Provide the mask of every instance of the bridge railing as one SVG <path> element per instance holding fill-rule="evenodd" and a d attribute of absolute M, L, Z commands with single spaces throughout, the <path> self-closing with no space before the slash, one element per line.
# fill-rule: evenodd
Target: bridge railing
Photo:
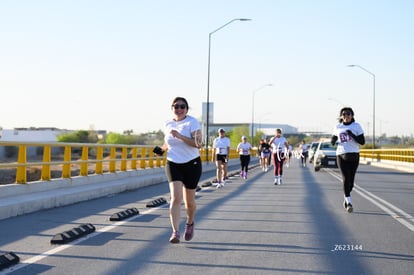
<path fill-rule="evenodd" d="M 362 159 L 373 160 L 377 162 L 382 161 L 394 161 L 410 163 L 414 163 L 414 148 L 410 149 L 373 149 L 375 150 L 369 149 L 361 149 L 360 152 L 360 156 Z"/>
<path fill-rule="evenodd" d="M 1 141 L 0 146 L 3 151 L 15 151 L 17 158 L 6 160 L 0 163 L 0 174 L 6 170 L 15 175 L 12 183 L 25 183 L 39 180 L 44 181 L 48 181 L 54 178 L 70 178 L 76 176 L 87 176 L 90 174 L 114 173 L 130 170 L 147 169 L 165 166 L 166 160 L 166 154 L 163 156 L 157 156 L 152 152 L 153 146 L 140 145 L 98 144 L 81 143 L 39 142 L 9 142 Z M 228 155 L 230 159 L 239 158 L 238 153 L 233 148 Z M 205 163 L 207 156 L 205 147 L 199 151 L 201 158 Z M 207 155 L 211 157 L 211 152 Z"/>

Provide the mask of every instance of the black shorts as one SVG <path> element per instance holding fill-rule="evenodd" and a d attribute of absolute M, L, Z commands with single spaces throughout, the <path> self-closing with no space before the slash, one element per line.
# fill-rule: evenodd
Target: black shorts
<path fill-rule="evenodd" d="M 227 163 L 227 155 L 221 154 L 216 154 L 216 161 L 222 161 L 223 163 Z"/>
<path fill-rule="evenodd" d="M 198 157 L 186 163 L 175 163 L 167 160 L 165 169 L 168 182 L 179 181 L 183 182 L 186 189 L 196 189 L 202 172 L 202 165 L 200 157 Z"/>

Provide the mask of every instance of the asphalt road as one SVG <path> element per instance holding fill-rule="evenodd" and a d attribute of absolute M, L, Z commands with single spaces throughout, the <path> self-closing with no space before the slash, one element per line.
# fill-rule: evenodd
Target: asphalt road
<path fill-rule="evenodd" d="M 148 202 L 161 196 L 169 200 L 167 183 L 160 184 L 113 196 L 8 219 L 0 221 L 0 252 L 12 251 L 20 257 L 20 263 L 0 272 L 0 274 L 211 274 L 412 274 L 414 269 L 414 178 L 412 174 L 363 165 L 359 167 L 356 179 L 357 185 L 352 194 L 354 213 L 348 213 L 342 208 L 343 195 L 338 169 L 324 169 L 315 173 L 311 167 L 301 168 L 294 159 L 290 166 L 285 168 L 283 185 L 274 186 L 272 170 L 266 173 L 257 168 L 251 170 L 247 181 L 234 176 L 221 190 L 213 187 L 203 188 L 197 195 L 197 214 L 194 240 L 187 242 L 182 240 L 180 244 L 170 244 L 168 240 L 171 233 L 169 221 L 168 204 L 155 208 L 145 208 Z M 97 228 L 94 233 L 65 245 L 50 245 L 53 235 L 72 229 L 86 223 L 92 224 Z M 108 220 L 112 214 L 136 207 L 141 214 L 122 221 L 114 222 Z M 213 172 L 204 174 L 202 183 L 213 177 Z"/>

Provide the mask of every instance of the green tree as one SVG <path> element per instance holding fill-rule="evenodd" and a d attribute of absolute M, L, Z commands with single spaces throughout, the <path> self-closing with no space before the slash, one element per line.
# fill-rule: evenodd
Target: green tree
<path fill-rule="evenodd" d="M 98 138 L 95 131 L 79 130 L 80 131 L 75 131 L 62 134 L 57 137 L 57 141 L 59 142 L 76 143 L 96 143 L 98 139 Z"/>
<path fill-rule="evenodd" d="M 246 136 L 248 137 L 249 130 L 247 126 L 239 126 L 241 127 L 237 127 L 233 128 L 232 132 L 226 133 L 226 135 L 230 138 L 231 146 L 232 148 L 236 148 L 240 141 L 242 136 Z"/>
<path fill-rule="evenodd" d="M 127 136 L 117 133 L 112 132 L 108 133 L 105 139 L 105 143 L 108 144 L 130 144 L 130 138 L 129 140 Z"/>

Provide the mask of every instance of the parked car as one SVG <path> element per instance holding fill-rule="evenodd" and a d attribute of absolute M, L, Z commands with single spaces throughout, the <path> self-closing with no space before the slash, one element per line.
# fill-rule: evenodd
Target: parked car
<path fill-rule="evenodd" d="M 336 155 L 336 149 L 337 145 L 332 145 L 329 140 L 324 140 L 319 142 L 315 153 L 313 157 L 314 169 L 315 171 L 319 171 L 322 167 L 331 167 L 335 168 L 339 166 L 337 166 Z"/>
<path fill-rule="evenodd" d="M 313 158 L 319 144 L 319 142 L 312 142 L 310 145 L 308 152 L 308 155 L 309 163 L 312 163 L 313 162 Z"/>

